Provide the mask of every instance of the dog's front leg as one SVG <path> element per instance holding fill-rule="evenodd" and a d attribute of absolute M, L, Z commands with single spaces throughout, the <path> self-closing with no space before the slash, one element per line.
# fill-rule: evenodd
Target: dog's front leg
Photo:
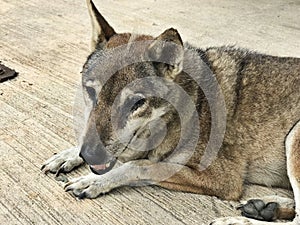
<path fill-rule="evenodd" d="M 103 175 L 89 174 L 89 175 L 73 179 L 65 185 L 65 190 L 71 192 L 80 199 L 85 198 L 95 198 L 100 195 L 108 192 L 118 187 L 125 186 L 142 186 L 154 184 L 157 184 L 161 181 L 173 175 L 175 172 L 180 170 L 183 166 L 176 164 L 165 163 L 161 162 L 157 163 L 154 163 L 148 160 L 137 160 L 135 161 L 131 161 L 124 164 L 119 167 L 112 170 Z"/>
<path fill-rule="evenodd" d="M 221 161 L 217 159 L 213 166 L 203 171 L 177 164 L 162 162 L 154 163 L 148 160 L 137 160 L 128 162 L 117 168 L 110 171 L 103 175 L 96 175 L 92 174 L 72 180 L 65 186 L 66 191 L 71 191 L 76 196 L 80 198 L 96 198 L 98 195 L 106 193 L 115 188 L 128 185 L 136 186 L 151 185 L 157 185 L 168 189 L 216 196 L 230 200 L 236 200 L 242 194 L 242 186 L 243 180 L 239 177 L 240 175 L 238 171 L 237 174 L 233 174 L 231 167 L 227 166 L 226 170 L 219 170 Z M 236 167 L 236 163 L 231 165 Z M 229 177 L 228 172 L 231 172 Z"/>

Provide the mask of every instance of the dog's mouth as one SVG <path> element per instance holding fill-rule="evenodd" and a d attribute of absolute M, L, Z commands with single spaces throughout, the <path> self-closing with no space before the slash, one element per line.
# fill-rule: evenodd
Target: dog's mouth
<path fill-rule="evenodd" d="M 98 164 L 90 165 L 90 168 L 93 173 L 100 175 L 104 174 L 111 170 L 113 168 L 117 161 L 117 159 L 114 159 L 104 164 Z"/>
<path fill-rule="evenodd" d="M 106 151 L 104 147 L 100 144 L 91 146 L 87 144 L 83 144 L 81 147 L 81 150 L 79 155 L 89 166 L 92 172 L 96 174 L 101 175 L 106 173 L 114 167 L 117 161 L 117 158 L 111 154 Z"/>

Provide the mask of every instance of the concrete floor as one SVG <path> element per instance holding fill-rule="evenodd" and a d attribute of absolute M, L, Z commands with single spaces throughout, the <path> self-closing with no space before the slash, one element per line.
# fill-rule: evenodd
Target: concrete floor
<path fill-rule="evenodd" d="M 43 161 L 54 153 L 77 144 L 73 129 L 72 108 L 80 77 L 80 70 L 89 52 L 90 35 L 91 31 L 89 18 L 84 0 L 29 0 L 25 1 L 13 0 L 0 0 L 0 61 L 19 72 L 19 76 L 15 79 L 0 84 L 0 224 L 208 224 L 213 218 L 240 214 L 234 208 L 237 202 L 224 202 L 212 197 L 170 191 L 155 187 L 133 188 L 121 188 L 97 199 L 78 201 L 62 190 L 62 184 L 55 180 L 52 175 L 47 176 L 41 173 L 39 169 Z M 241 0 L 184 0 L 148 0 L 135 1 L 125 0 L 95 0 L 96 5 L 118 32 L 130 31 L 157 35 L 171 26 L 179 30 L 184 40 L 203 47 L 216 45 L 233 44 L 273 55 L 300 57 L 300 0 L 255 0 L 251 1 Z M 253 186 L 245 188 L 245 197 L 256 197 L 269 194 L 292 195 L 286 190 Z M 88 173 L 88 169 L 84 168 L 67 175 L 73 177 Z"/>

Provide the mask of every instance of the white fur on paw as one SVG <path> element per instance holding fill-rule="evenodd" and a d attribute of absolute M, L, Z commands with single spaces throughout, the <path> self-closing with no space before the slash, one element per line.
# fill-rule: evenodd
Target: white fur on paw
<path fill-rule="evenodd" d="M 250 220 L 244 217 L 226 217 L 222 218 L 219 218 L 215 220 L 210 224 L 212 225 L 254 225 Z"/>
<path fill-rule="evenodd" d="M 50 172 L 52 173 L 56 173 L 57 175 L 60 173 L 69 172 L 76 167 L 82 164 L 83 163 L 83 159 L 79 156 L 79 152 L 78 148 L 74 147 L 69 149 L 68 149 L 54 155 L 47 160 L 43 165 L 41 169 L 46 173 Z"/>
<path fill-rule="evenodd" d="M 95 198 L 99 196 L 100 194 L 104 194 L 110 191 L 113 187 L 103 175 L 90 174 L 88 175 L 73 179 L 65 185 L 65 191 L 70 192 L 80 199 L 87 198 Z"/>

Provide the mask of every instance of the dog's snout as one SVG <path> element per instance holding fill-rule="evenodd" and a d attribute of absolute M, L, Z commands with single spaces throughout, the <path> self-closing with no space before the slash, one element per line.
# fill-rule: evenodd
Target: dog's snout
<path fill-rule="evenodd" d="M 87 163 L 91 165 L 92 164 L 98 164 L 103 162 L 104 163 L 108 157 L 107 153 L 105 150 L 104 146 L 100 144 L 94 145 L 84 143 L 81 148 L 80 155 L 84 160 Z"/>
<path fill-rule="evenodd" d="M 112 156 L 107 152 L 105 147 L 101 143 L 96 145 L 92 145 L 87 143 L 84 143 L 81 147 L 80 156 L 90 167 L 92 172 L 93 172 L 97 174 L 103 174 L 110 170 L 114 166 L 116 162 L 116 158 Z"/>

